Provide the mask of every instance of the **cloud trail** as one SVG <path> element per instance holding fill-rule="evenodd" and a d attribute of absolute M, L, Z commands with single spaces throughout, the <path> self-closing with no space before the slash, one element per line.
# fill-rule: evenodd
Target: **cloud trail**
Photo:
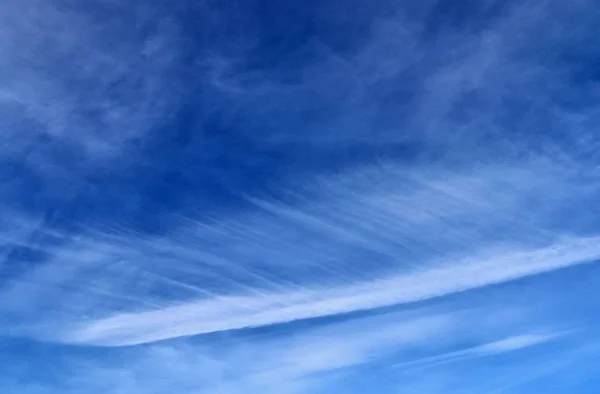
<path fill-rule="evenodd" d="M 138 344 L 182 336 L 261 326 L 344 313 L 418 301 L 508 281 L 580 264 L 594 262 L 600 258 L 600 237 L 568 241 L 538 250 L 514 252 L 485 259 L 459 262 L 368 283 L 352 286 L 324 289 L 316 294 L 292 293 L 276 293 L 263 295 L 259 297 L 245 296 L 232 296 L 222 300 L 212 300 L 189 303 L 148 312 L 120 314 L 86 324 L 80 329 L 64 334 L 62 341 L 113 346 Z"/>

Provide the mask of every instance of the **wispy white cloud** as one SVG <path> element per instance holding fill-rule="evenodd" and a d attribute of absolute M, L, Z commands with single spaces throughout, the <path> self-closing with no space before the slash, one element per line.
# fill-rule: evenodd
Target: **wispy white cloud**
<path fill-rule="evenodd" d="M 555 170 L 550 176 L 538 168 L 556 168 L 537 164 L 530 168 L 491 170 L 425 178 L 421 175 L 403 176 L 396 167 L 319 179 L 310 187 L 290 189 L 280 202 L 272 198 L 250 199 L 253 208 L 212 221 L 181 221 L 178 229 L 160 238 L 113 230 L 102 233 L 95 231 L 42 247 L 46 262 L 13 278 L 1 291 L 2 294 L 25 333 L 58 341 L 112 346 L 145 343 L 169 338 L 282 323 L 420 301 L 594 261 L 600 257 L 599 237 L 546 231 L 543 226 L 544 212 L 574 197 L 557 193 L 554 199 L 531 207 L 527 202 L 555 189 L 580 190 L 579 180 Z M 71 303 L 45 308 L 43 303 L 68 298 Z"/>
<path fill-rule="evenodd" d="M 460 261 L 444 266 L 421 270 L 408 274 L 389 277 L 382 280 L 337 288 L 328 288 L 316 293 L 274 293 L 257 296 L 232 296 L 222 299 L 193 302 L 146 312 L 117 314 L 108 318 L 84 324 L 82 328 L 64 334 L 61 339 L 68 342 L 113 345 L 129 345 L 182 336 L 260 326 L 363 310 L 423 300 L 542 273 L 578 264 L 592 262 L 600 258 L 600 237 L 586 239 L 580 239 L 538 250 L 500 255 L 488 260 Z"/>
<path fill-rule="evenodd" d="M 490 354 L 507 352 L 521 349 L 543 343 L 556 338 L 556 335 L 537 335 L 533 334 L 531 335 L 520 335 L 506 338 L 472 348 L 475 353 L 482 354 Z"/>

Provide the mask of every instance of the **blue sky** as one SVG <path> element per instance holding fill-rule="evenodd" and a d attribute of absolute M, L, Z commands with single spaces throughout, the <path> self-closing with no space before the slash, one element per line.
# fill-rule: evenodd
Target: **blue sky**
<path fill-rule="evenodd" d="M 593 1 L 395 0 L 226 1 L 6 0 L 0 9 L 0 392 L 21 394 L 262 393 L 366 393 L 443 394 L 597 393 L 600 387 L 600 305 L 596 302 L 600 283 L 600 160 L 599 9 Z"/>

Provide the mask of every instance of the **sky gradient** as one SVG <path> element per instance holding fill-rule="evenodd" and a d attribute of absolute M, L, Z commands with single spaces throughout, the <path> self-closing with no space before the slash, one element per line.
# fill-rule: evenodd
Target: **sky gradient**
<path fill-rule="evenodd" d="M 454 394 L 597 393 L 600 388 L 600 291 L 600 62 L 600 8 L 590 0 L 557 1 L 441 0 L 245 0 L 241 1 L 183 0 L 5 0 L 0 7 L 0 392 L 11 394 L 333 393 Z"/>

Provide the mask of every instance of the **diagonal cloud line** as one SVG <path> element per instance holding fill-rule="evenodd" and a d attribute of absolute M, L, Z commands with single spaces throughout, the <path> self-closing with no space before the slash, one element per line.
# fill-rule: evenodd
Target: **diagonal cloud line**
<path fill-rule="evenodd" d="M 363 284 L 326 289 L 318 293 L 270 293 L 259 296 L 231 296 L 226 298 L 197 301 L 145 312 L 116 314 L 107 318 L 94 320 L 74 329 L 62 331 L 55 339 L 64 342 L 108 346 L 134 345 L 172 338 L 230 330 L 264 326 L 346 313 L 420 301 L 527 277 L 576 265 L 593 262 L 600 259 L 600 236 L 569 239 L 541 249 L 510 252 L 483 260 L 471 259 L 453 264 L 447 264 L 411 273 L 393 276 Z"/>
<path fill-rule="evenodd" d="M 418 368 L 443 365 L 443 364 L 461 361 L 476 358 L 501 354 L 520 350 L 543 344 L 557 339 L 566 333 L 554 333 L 552 334 L 527 334 L 511 336 L 505 338 L 460 350 L 452 351 L 405 362 L 400 363 L 394 366 L 396 368 Z"/>

